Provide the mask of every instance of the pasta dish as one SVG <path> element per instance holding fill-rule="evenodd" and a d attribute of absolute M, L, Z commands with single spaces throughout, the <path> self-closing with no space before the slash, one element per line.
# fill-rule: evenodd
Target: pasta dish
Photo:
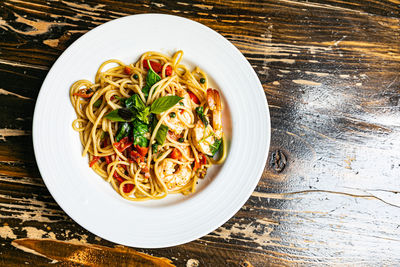
<path fill-rule="evenodd" d="M 219 91 L 209 87 L 208 75 L 197 67 L 191 72 L 182 62 L 183 51 L 178 51 L 172 57 L 156 52 L 145 52 L 137 62 L 129 65 L 115 59 L 109 60 L 100 65 L 93 82 L 86 80 L 78 80 L 70 87 L 70 98 L 77 115 L 72 125 L 74 130 L 78 131 L 83 148 L 83 156 L 88 155 L 90 167 L 99 175 L 109 182 L 120 195 L 128 200 L 139 201 L 163 198 L 169 194 L 181 193 L 185 195 L 194 192 L 199 178 L 204 178 L 210 165 L 223 163 L 226 157 L 227 149 L 222 126 L 222 113 L 223 107 Z M 108 69 L 103 71 L 108 64 L 112 64 Z"/>

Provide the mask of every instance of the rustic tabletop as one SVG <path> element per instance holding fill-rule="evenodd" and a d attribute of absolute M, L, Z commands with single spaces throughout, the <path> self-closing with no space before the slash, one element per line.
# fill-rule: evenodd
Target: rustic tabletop
<path fill-rule="evenodd" d="M 318 0 L 300 1 L 288 0 L 240 1 L 187 0 L 173 1 L 85 1 L 1 0 L 0 5 L 0 266 L 42 265 L 143 266 L 225 266 L 307 265 L 393 265 L 400 262 L 400 102 L 400 2 L 396 0 L 377 1 L 373 0 L 358 1 Z M 231 41 L 248 59 L 262 83 L 269 106 L 272 127 L 269 157 L 259 183 L 251 197 L 236 215 L 215 231 L 191 243 L 164 249 L 144 249 L 123 247 L 95 236 L 78 225 L 57 205 L 44 184 L 35 162 L 31 135 L 33 110 L 40 87 L 49 69 L 61 53 L 75 40 L 91 29 L 110 20 L 123 16 L 149 12 L 179 15 L 207 25 Z"/>

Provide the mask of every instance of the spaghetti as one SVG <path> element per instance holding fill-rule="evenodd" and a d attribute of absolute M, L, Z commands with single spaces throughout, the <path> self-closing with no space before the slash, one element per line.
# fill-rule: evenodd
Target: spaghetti
<path fill-rule="evenodd" d="M 163 198 L 169 194 L 188 194 L 195 191 L 197 180 L 205 176 L 208 168 L 214 164 L 221 164 L 225 159 L 227 153 L 222 126 L 222 105 L 219 92 L 208 87 L 207 74 L 197 67 L 192 72 L 181 63 L 183 52 L 178 50 L 172 57 L 156 52 L 145 52 L 136 63 L 127 65 L 116 59 L 105 61 L 99 68 L 95 77 L 95 83 L 85 80 L 76 81 L 70 88 L 70 98 L 77 115 L 72 125 L 73 129 L 79 132 L 84 155 L 89 154 L 89 166 L 109 183 L 124 198 L 134 201 L 140 201 Z M 108 64 L 117 65 L 103 71 Z M 212 158 L 218 153 L 219 160 Z"/>

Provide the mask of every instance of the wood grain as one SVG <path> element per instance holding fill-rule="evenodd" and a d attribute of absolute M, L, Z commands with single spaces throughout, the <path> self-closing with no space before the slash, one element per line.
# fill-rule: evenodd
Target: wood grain
<path fill-rule="evenodd" d="M 57 259 L 59 265 L 86 264 L 57 256 L 43 257 L 18 248 L 13 245 L 28 237 L 39 245 L 59 241 L 55 254 L 72 247 L 81 252 L 94 247 L 106 255 L 105 262 L 119 256 L 121 248 L 86 231 L 69 218 L 54 201 L 43 183 L 34 158 L 31 138 L 33 109 L 40 87 L 50 67 L 61 53 L 74 41 L 87 31 L 110 20 L 126 15 L 154 12 L 178 15 L 203 23 L 220 33 L 233 43 L 248 59 L 261 81 L 268 100 L 272 126 L 270 157 L 255 192 L 237 214 L 217 230 L 191 243 L 166 249 L 134 249 L 139 252 L 168 259 L 178 266 L 258 266 L 327 265 L 396 265 L 400 260 L 399 204 L 400 142 L 400 44 L 400 2 L 396 0 L 378 1 L 373 0 L 357 1 L 322 0 L 302 1 L 287 0 L 269 1 L 137 1 L 133 2 L 111 1 L 91 1 L 76 3 L 72 1 L 4 0 L 0 5 L 0 266 L 47 265 Z"/>

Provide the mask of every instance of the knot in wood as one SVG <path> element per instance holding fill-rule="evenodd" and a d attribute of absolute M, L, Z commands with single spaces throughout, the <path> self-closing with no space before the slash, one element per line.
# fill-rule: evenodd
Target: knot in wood
<path fill-rule="evenodd" d="M 276 172 L 279 173 L 283 171 L 287 163 L 287 159 L 285 154 L 280 150 L 276 150 L 271 153 L 270 163 L 270 167 Z"/>

